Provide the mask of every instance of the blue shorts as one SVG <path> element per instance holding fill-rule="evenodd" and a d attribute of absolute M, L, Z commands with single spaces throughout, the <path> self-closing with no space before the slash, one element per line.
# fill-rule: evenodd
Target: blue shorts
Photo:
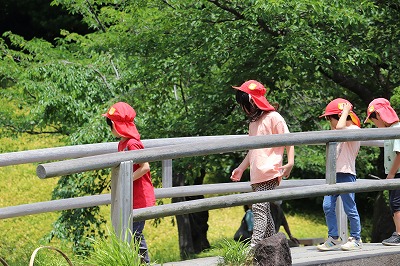
<path fill-rule="evenodd" d="M 396 212 L 399 211 L 400 211 L 400 189 L 396 189 L 398 190 L 389 190 L 389 202 L 392 215 Z M 397 173 L 394 178 L 400 178 L 400 173 Z"/>

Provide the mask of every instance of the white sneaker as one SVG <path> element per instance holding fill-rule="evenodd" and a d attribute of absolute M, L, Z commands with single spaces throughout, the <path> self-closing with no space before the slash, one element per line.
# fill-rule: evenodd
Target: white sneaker
<path fill-rule="evenodd" d="M 321 251 L 325 251 L 332 250 L 340 249 L 340 244 L 342 243 L 342 239 L 339 237 L 338 239 L 334 240 L 330 235 L 328 238 L 323 244 L 317 245 L 317 249 Z"/>
<path fill-rule="evenodd" d="M 348 240 L 348 242 L 342 245 L 341 248 L 343 250 L 347 251 L 354 250 L 358 250 L 362 249 L 363 244 L 361 239 L 357 240 L 355 238 L 351 237 L 349 237 Z"/>

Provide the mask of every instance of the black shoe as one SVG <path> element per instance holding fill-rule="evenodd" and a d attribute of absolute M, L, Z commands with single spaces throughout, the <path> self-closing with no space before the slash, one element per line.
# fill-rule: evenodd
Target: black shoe
<path fill-rule="evenodd" d="M 391 237 L 382 241 L 382 244 L 388 246 L 400 246 L 400 235 L 396 232 L 394 232 Z"/>

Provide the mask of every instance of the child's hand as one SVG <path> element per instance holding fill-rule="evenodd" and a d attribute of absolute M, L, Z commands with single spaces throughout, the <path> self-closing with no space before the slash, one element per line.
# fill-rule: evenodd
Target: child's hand
<path fill-rule="evenodd" d="M 290 176 L 291 171 L 293 167 L 293 164 L 288 164 L 284 165 L 278 168 L 281 171 L 282 175 L 281 174 L 282 179 L 288 179 Z"/>
<path fill-rule="evenodd" d="M 241 178 L 243 173 L 243 170 L 239 168 L 237 168 L 233 170 L 230 178 L 231 180 L 237 182 L 238 180 L 239 182 Z"/>
<path fill-rule="evenodd" d="M 343 104 L 343 109 L 342 113 L 345 113 L 347 115 L 349 114 L 352 108 L 352 105 L 351 104 L 346 102 L 346 103 Z"/>
<path fill-rule="evenodd" d="M 386 178 L 387 179 L 394 179 L 394 177 L 395 175 L 389 173 Z"/>

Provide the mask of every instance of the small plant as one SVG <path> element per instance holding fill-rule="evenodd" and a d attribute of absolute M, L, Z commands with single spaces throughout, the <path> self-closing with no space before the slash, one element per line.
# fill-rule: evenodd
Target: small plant
<path fill-rule="evenodd" d="M 115 265 L 122 266 L 139 266 L 146 265 L 146 263 L 142 262 L 142 258 L 139 254 L 139 243 L 134 242 L 132 233 L 127 231 L 124 238 L 120 238 L 112 231 L 108 230 L 109 232 L 109 237 L 98 240 L 93 240 L 93 249 L 86 258 L 86 265 L 105 266 Z M 128 241 L 128 233 L 132 241 Z"/>
<path fill-rule="evenodd" d="M 48 246 L 42 246 L 36 249 L 35 249 L 31 256 L 30 263 L 29 261 L 29 266 L 59 266 L 66 265 L 65 261 L 69 264 L 67 265 L 73 266 L 72 262 L 71 261 L 66 254 L 59 249 L 54 247 Z M 53 253 L 38 253 L 40 249 L 56 251 L 56 253 L 52 252 Z M 60 254 L 66 260 L 60 260 Z"/>
<path fill-rule="evenodd" d="M 251 265 L 252 263 L 252 257 L 249 251 L 250 247 L 248 243 L 237 241 L 224 239 L 224 240 L 220 245 L 221 250 L 222 254 L 222 258 L 219 262 L 218 265 L 223 266 L 221 265 L 236 266 L 242 266 Z"/>

